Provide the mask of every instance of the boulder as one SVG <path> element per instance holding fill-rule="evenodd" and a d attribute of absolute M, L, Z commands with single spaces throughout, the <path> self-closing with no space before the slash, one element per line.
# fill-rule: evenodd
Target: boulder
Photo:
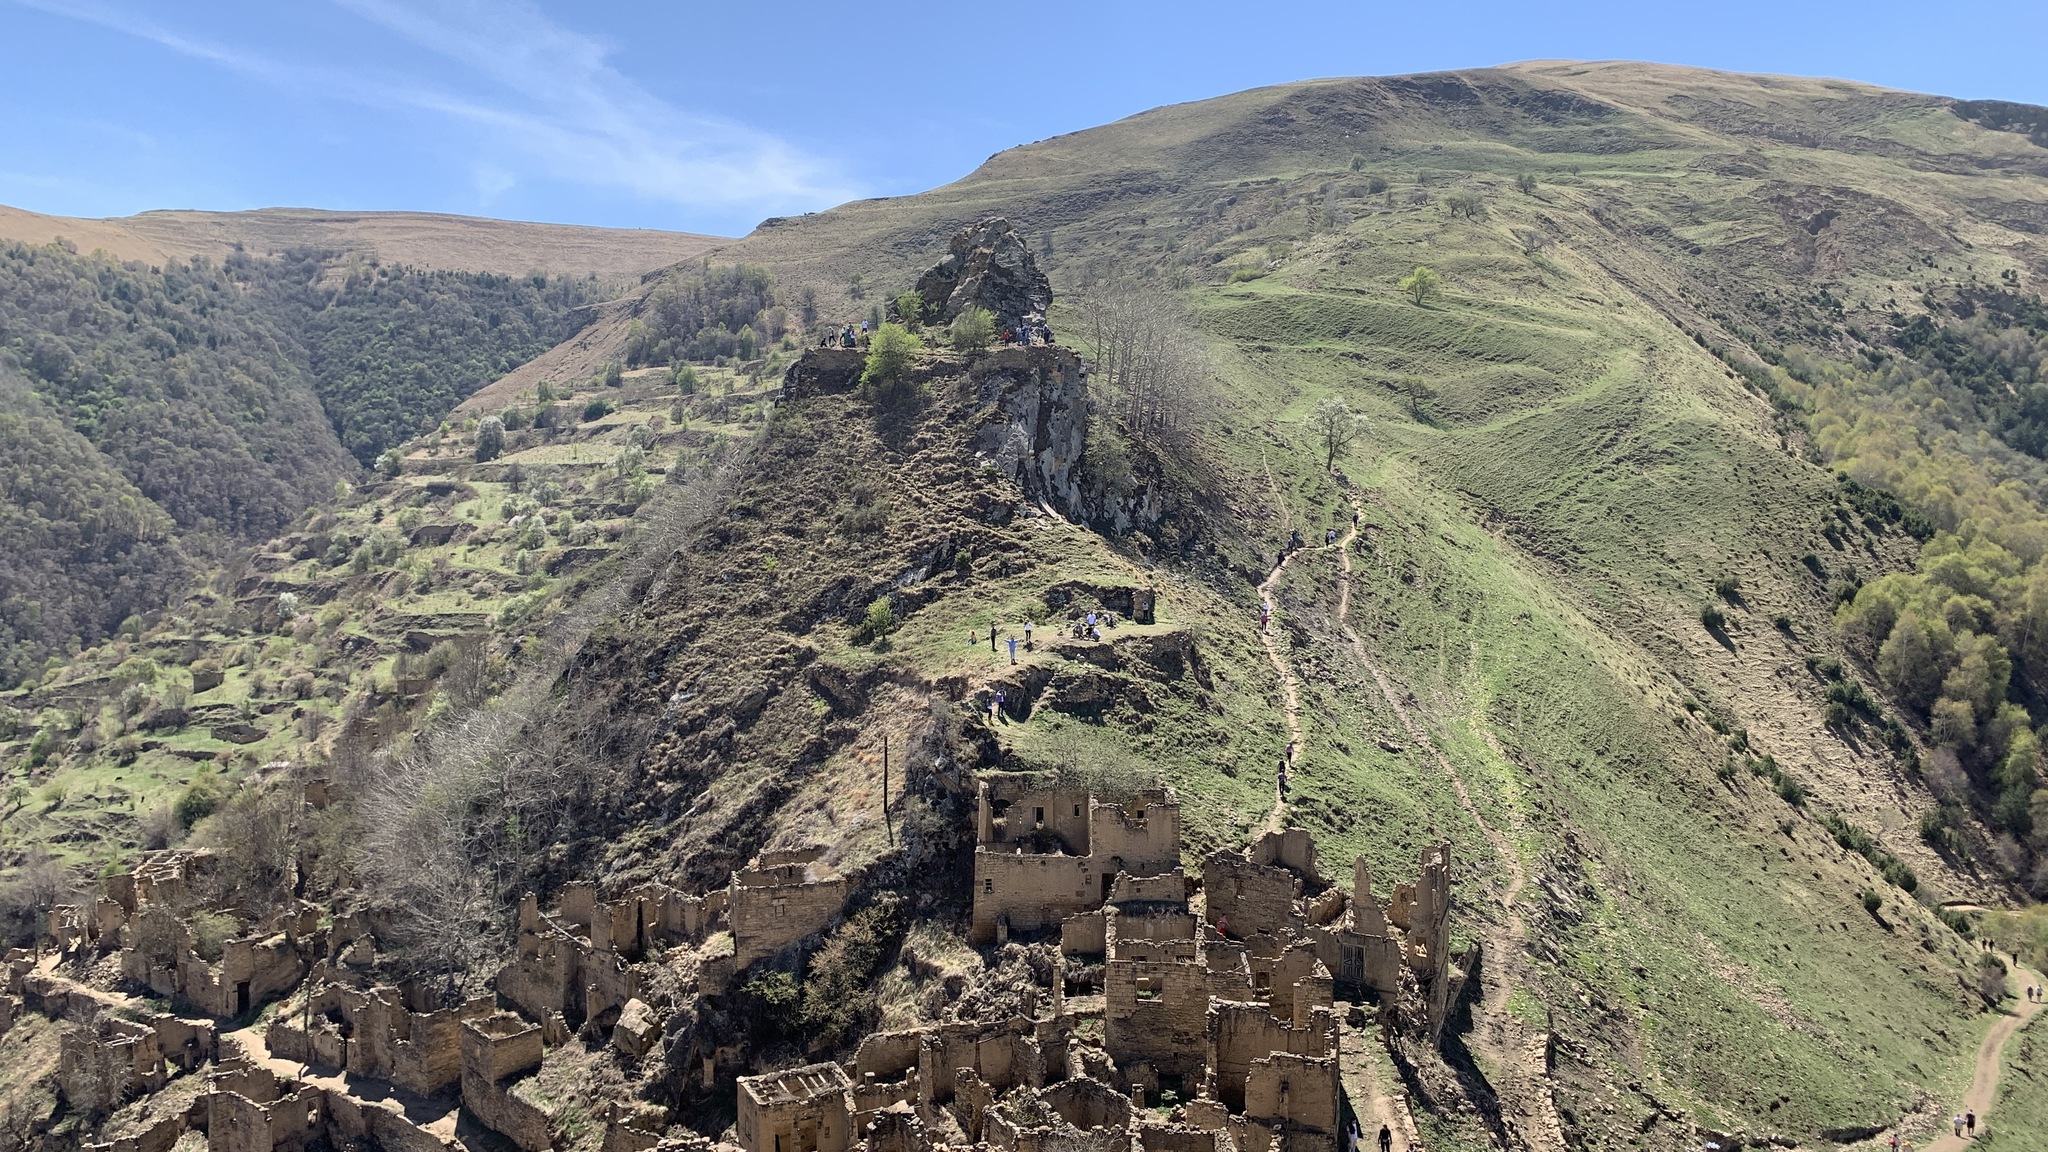
<path fill-rule="evenodd" d="M 998 330 L 1042 323 L 1053 299 L 1049 280 L 1037 266 L 1021 236 L 1007 219 L 993 216 L 962 230 L 951 242 L 948 255 L 919 278 L 915 289 L 923 300 L 926 320 L 946 324 L 971 305 L 978 305 L 994 314 Z"/>
<path fill-rule="evenodd" d="M 661 1023 L 650 1006 L 636 997 L 626 1002 L 612 1031 L 612 1043 L 623 1053 L 634 1058 L 642 1057 L 651 1049 L 661 1033 Z"/>

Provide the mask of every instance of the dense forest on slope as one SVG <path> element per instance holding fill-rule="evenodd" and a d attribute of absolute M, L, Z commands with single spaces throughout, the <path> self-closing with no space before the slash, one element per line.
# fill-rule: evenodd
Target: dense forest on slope
<path fill-rule="evenodd" d="M 0 683 L 33 673 L 42 655 L 63 645 L 70 637 L 103 637 L 127 617 L 161 605 L 185 578 L 188 563 L 173 537 L 173 521 L 13 371 L 0 364 L 0 539 L 7 543 L 0 557 Z"/>
<path fill-rule="evenodd" d="M 315 389 L 344 447 L 366 466 L 387 449 L 435 427 L 443 413 L 473 391 L 571 335 L 580 326 L 576 310 L 595 299 L 594 280 L 418 270 L 351 258 L 336 268 L 337 253 L 301 250 L 266 259 L 239 257 L 227 261 L 231 273 L 247 282 L 266 311 L 301 343 Z"/>
<path fill-rule="evenodd" d="M 1792 390 L 1794 407 L 1809 410 L 1818 443 L 1836 465 L 1860 481 L 1893 490 L 1935 529 L 1913 572 L 1888 574 L 1859 588 L 1845 587 L 1841 623 L 1892 695 L 1922 722 L 1939 750 L 1929 769 L 1955 802 L 1970 794 L 1957 769 L 1978 783 L 1989 823 L 2003 835 L 2004 867 L 2025 878 L 2035 896 L 2048 895 L 2048 868 L 2036 863 L 2048 853 L 2048 769 L 2035 728 L 2048 718 L 2042 688 L 2048 679 L 2048 465 L 2041 460 L 2048 437 L 2048 384 L 2039 379 L 2048 323 L 2037 296 L 2020 294 L 2010 283 L 1992 291 L 1974 286 L 1927 296 L 1920 315 L 1894 317 L 1888 341 L 1873 344 L 1856 365 L 1804 355 L 1789 358 L 1791 373 L 1809 386 Z M 1948 841 L 1957 812 L 1944 808 L 1922 831 L 1934 842 Z"/>
<path fill-rule="evenodd" d="M 10 381 L 0 388 L 7 484 L 5 515 L 22 529 L 0 564 L 0 684 L 31 676 L 48 656 L 104 639 L 128 617 L 160 606 L 194 565 L 273 535 L 356 471 L 344 443 L 364 460 L 427 428 L 471 391 L 575 330 L 575 312 L 595 291 L 592 281 L 415 271 L 327 253 L 297 252 L 271 258 L 238 253 L 219 265 L 203 259 L 154 267 L 77 254 L 70 245 L 0 246 L 0 359 Z"/>

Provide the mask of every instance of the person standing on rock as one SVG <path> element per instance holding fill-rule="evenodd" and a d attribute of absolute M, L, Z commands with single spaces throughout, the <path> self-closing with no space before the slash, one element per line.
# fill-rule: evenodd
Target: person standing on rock
<path fill-rule="evenodd" d="M 1017 662 L 1017 649 L 1018 641 L 1016 637 L 1012 636 L 1007 638 L 1007 643 L 1010 662 L 1014 666 Z"/>
<path fill-rule="evenodd" d="M 991 653 L 997 652 L 997 625 L 992 621 L 989 627 L 989 646 Z"/>
<path fill-rule="evenodd" d="M 1024 645 L 1026 652 L 1034 651 L 1033 642 L 1033 623 L 1028 619 L 1023 622 Z"/>

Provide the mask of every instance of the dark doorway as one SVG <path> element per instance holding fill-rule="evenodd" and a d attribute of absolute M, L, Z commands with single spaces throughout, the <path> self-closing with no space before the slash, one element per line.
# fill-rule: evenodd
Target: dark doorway
<path fill-rule="evenodd" d="M 236 989 L 236 1004 L 235 1015 L 239 1016 L 247 1014 L 251 1006 L 250 981 L 237 982 Z"/>

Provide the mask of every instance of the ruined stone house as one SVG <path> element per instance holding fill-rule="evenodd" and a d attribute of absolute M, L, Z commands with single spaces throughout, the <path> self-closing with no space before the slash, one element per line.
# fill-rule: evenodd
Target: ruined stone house
<path fill-rule="evenodd" d="M 479 996 L 455 1008 L 431 1009 L 427 992 L 422 986 L 357 988 L 329 980 L 317 971 L 307 982 L 306 998 L 294 1012 L 280 1014 L 267 1026 L 266 1041 L 274 1056 L 389 1082 L 405 1090 L 426 1097 L 456 1084 L 461 1076 L 460 1022 L 492 1012 L 493 999 Z"/>
<path fill-rule="evenodd" d="M 544 1053 L 541 1027 L 510 1013 L 497 1013 L 466 1019 L 460 1025 L 462 1105 L 484 1126 L 505 1137 L 525 1152 L 535 1152 L 552 1147 L 551 1119 L 544 1109 L 515 1090 L 517 1081 L 540 1067 Z"/>
<path fill-rule="evenodd" d="M 981 946 L 1007 939 L 1011 932 L 1029 932 L 1057 926 L 1068 917 L 1101 908 L 1118 873 L 1147 877 L 1173 872 L 1179 864 L 1179 808 L 1169 789 L 1147 790 L 1125 804 L 1102 800 L 1081 789 L 1035 788 L 1028 781 L 984 778 L 979 789 L 970 941 Z"/>
<path fill-rule="evenodd" d="M 742 1147 L 760 1152 L 846 1152 L 852 1146 L 850 1093 L 854 1085 L 839 1063 L 825 1062 L 765 1075 L 739 1078 L 738 1136 Z"/>
<path fill-rule="evenodd" d="M 822 860 L 822 846 L 790 851 L 765 851 L 748 867 L 735 872 L 730 882 L 727 913 L 734 938 L 735 964 L 740 968 L 825 929 L 842 909 L 849 891 L 848 881 Z"/>

